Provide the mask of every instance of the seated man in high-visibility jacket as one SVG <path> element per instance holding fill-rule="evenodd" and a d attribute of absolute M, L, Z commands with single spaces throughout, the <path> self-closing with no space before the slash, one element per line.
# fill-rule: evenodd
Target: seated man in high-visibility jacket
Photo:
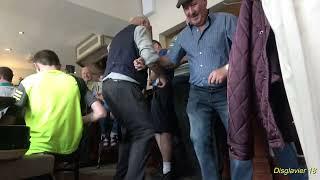
<path fill-rule="evenodd" d="M 16 105 L 20 108 L 25 108 L 25 124 L 30 127 L 30 147 L 26 154 L 43 153 L 48 153 L 62 155 L 66 155 L 74 153 L 77 149 L 82 135 L 83 123 L 88 122 L 96 121 L 106 116 L 106 112 L 101 104 L 92 94 L 88 89 L 82 79 L 76 77 L 61 71 L 60 70 L 61 65 L 58 57 L 55 52 L 48 50 L 42 50 L 35 54 L 32 61 L 38 73 L 26 77 L 15 91 L 14 96 L 17 100 Z M 82 117 L 81 108 L 86 104 L 93 109 L 92 113 Z"/>

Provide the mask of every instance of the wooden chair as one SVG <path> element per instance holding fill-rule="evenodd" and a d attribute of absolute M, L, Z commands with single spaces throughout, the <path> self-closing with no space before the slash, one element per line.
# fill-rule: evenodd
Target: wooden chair
<path fill-rule="evenodd" d="M 55 158 L 55 167 L 54 171 L 55 173 L 60 172 L 73 172 L 73 174 L 74 180 L 79 180 L 79 158 L 80 158 L 78 150 L 77 151 L 69 155 L 60 155 L 54 154 Z"/>

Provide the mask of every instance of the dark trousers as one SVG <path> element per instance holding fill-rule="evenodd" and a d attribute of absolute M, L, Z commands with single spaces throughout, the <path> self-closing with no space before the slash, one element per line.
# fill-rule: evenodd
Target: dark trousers
<path fill-rule="evenodd" d="M 138 85 L 127 81 L 123 81 L 107 79 L 103 84 L 103 95 L 115 117 L 119 120 L 121 126 L 122 138 L 119 147 L 119 156 L 116 174 L 114 178 L 116 180 L 144 180 L 144 171 L 149 151 L 149 145 L 154 134 L 150 110 L 144 97 Z"/>
<path fill-rule="evenodd" d="M 190 84 L 189 85 L 188 79 L 189 81 L 189 76 L 176 76 L 178 77 L 174 77 L 172 84 L 173 84 L 174 94 L 174 106 L 176 114 L 177 120 L 177 124 L 179 132 L 178 136 L 180 140 L 181 144 L 179 147 L 182 147 L 183 153 L 183 157 L 178 159 L 185 161 L 179 164 L 183 164 L 183 172 L 187 172 L 189 173 L 184 175 L 190 175 L 198 177 L 197 179 L 201 179 L 201 175 L 200 168 L 194 149 L 190 138 L 190 128 L 188 116 L 186 110 L 187 105 L 188 101 Z"/>
<path fill-rule="evenodd" d="M 119 132 L 119 127 L 118 123 L 116 119 L 113 119 L 109 117 L 107 118 L 101 119 L 99 120 L 99 124 L 101 132 L 101 134 L 104 134 L 110 136 L 108 135 L 112 132 L 118 134 Z"/>

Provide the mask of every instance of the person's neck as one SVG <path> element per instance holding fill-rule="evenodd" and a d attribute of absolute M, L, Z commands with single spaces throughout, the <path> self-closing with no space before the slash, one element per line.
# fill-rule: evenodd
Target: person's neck
<path fill-rule="evenodd" d="M 199 29 L 202 33 L 205 28 L 206 22 L 208 18 L 209 10 L 207 10 L 205 14 L 205 18 L 206 17 L 201 24 L 201 25 L 198 26 Z"/>
<path fill-rule="evenodd" d="M 57 66 L 43 66 L 40 68 L 40 72 L 44 71 L 57 70 L 59 70 L 55 67 Z"/>
<path fill-rule="evenodd" d="M 2 79 L 0 79 L 0 83 L 11 83 L 9 81 Z"/>
<path fill-rule="evenodd" d="M 12 83 L 4 79 L 0 79 L 0 84 L 7 86 L 12 86 Z"/>

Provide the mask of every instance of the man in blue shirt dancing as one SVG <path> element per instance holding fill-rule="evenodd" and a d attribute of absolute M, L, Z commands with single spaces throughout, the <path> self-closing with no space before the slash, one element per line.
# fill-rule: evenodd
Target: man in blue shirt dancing
<path fill-rule="evenodd" d="M 235 31 L 236 27 L 237 18 L 231 14 L 221 13 L 210 13 L 207 9 L 207 0 L 178 0 L 177 8 L 183 7 L 188 24 L 177 36 L 173 45 L 168 51 L 167 55 L 160 58 L 160 61 L 163 66 L 167 66 L 173 63 L 178 64 L 185 55 L 188 59 L 190 68 L 190 76 L 189 83 L 191 84 L 190 89 L 187 110 L 190 123 L 190 134 L 194 147 L 201 168 L 202 180 L 215 180 L 220 178 L 218 164 L 217 149 L 215 141 L 215 135 L 212 133 L 215 123 L 214 113 L 218 113 L 226 131 L 228 128 L 228 122 L 229 118 L 227 106 L 227 89 L 228 59 L 232 41 L 232 37 Z M 230 161 L 232 179 L 247 180 L 252 179 L 252 160 L 243 161 L 232 159 Z"/>

